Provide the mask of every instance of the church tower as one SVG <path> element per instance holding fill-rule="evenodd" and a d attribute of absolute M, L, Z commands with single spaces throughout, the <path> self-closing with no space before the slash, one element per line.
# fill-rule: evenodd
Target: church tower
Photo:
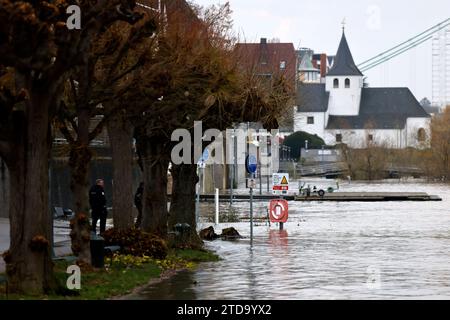
<path fill-rule="evenodd" d="M 361 94 L 363 86 L 363 75 L 355 64 L 345 36 L 345 32 L 343 31 L 341 41 L 332 67 L 326 77 L 326 91 L 330 93 L 329 104 L 329 115 L 351 116 L 355 116 L 359 114 L 359 109 L 361 98 Z"/>

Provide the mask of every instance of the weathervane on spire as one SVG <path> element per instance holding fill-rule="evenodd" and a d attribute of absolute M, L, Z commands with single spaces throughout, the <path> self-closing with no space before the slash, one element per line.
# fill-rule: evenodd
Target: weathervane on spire
<path fill-rule="evenodd" d="M 345 30 L 346 20 L 345 16 L 342 22 L 342 29 L 344 33 Z"/>

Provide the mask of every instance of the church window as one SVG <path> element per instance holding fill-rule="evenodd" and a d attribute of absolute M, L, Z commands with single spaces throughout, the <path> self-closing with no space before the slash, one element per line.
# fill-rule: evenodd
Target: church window
<path fill-rule="evenodd" d="M 421 128 L 418 131 L 418 136 L 417 138 L 419 142 L 424 142 L 426 139 L 426 133 L 425 129 Z"/>
<path fill-rule="evenodd" d="M 280 68 L 281 70 L 285 70 L 286 68 L 286 61 L 281 61 L 280 64 Z"/>
<path fill-rule="evenodd" d="M 346 78 L 345 81 L 345 88 L 350 88 L 350 79 Z"/>
<path fill-rule="evenodd" d="M 314 117 L 307 117 L 307 124 L 314 124 Z"/>
<path fill-rule="evenodd" d="M 336 134 L 336 141 L 337 143 L 341 143 L 342 141 L 342 134 Z"/>
<path fill-rule="evenodd" d="M 339 88 L 339 79 L 335 78 L 337 79 L 334 79 L 333 83 L 333 87 L 335 88 Z"/>

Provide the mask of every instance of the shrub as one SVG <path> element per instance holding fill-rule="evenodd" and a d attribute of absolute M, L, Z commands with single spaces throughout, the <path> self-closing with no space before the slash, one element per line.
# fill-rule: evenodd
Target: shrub
<path fill-rule="evenodd" d="M 113 259 L 112 257 L 112 262 L 114 266 L 127 267 L 125 268 L 137 267 L 141 267 L 143 264 L 151 262 L 151 258 L 145 255 L 141 257 L 130 255 L 114 254 Z"/>
<path fill-rule="evenodd" d="M 219 218 L 221 223 L 235 223 L 240 222 L 240 219 L 238 210 L 232 207 L 227 207 L 229 208 L 222 209 L 219 214 Z M 215 212 L 211 211 L 205 214 L 206 218 L 206 221 L 210 223 L 214 223 L 215 221 Z"/>
<path fill-rule="evenodd" d="M 105 239 L 105 246 L 121 246 L 121 254 L 143 257 L 145 256 L 157 259 L 164 259 L 167 255 L 168 251 L 168 247 L 165 241 L 159 237 L 134 228 L 124 231 L 120 231 L 113 229 L 108 230 L 102 235 Z"/>
<path fill-rule="evenodd" d="M 285 139 L 283 144 L 287 146 L 291 147 L 291 156 L 296 159 L 299 159 L 300 155 L 300 149 L 305 147 L 305 140 L 308 140 L 308 149 L 320 149 L 325 144 L 324 140 L 319 137 L 320 136 L 310 134 L 302 131 L 298 131 L 289 136 Z"/>

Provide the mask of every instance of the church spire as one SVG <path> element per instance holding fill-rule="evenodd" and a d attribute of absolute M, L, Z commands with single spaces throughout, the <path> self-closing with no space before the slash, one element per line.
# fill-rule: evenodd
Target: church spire
<path fill-rule="evenodd" d="M 345 32 L 345 18 L 343 24 L 343 31 L 341 41 L 339 46 L 338 51 L 335 57 L 333 65 L 327 75 L 332 76 L 363 76 L 363 75 L 356 65 L 354 61 L 349 47 L 346 39 Z"/>

